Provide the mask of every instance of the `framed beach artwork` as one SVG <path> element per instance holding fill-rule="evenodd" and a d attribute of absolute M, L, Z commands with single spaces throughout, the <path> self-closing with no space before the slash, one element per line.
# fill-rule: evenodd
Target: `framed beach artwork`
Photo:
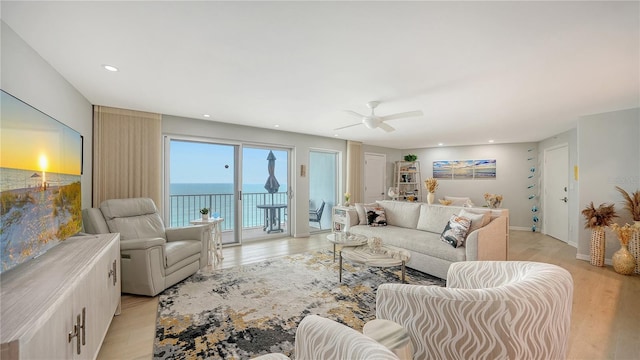
<path fill-rule="evenodd" d="M 0 235 L 1 265 L 0 272 L 4 272 L 40 255 L 81 230 L 81 193 L 82 139 L 79 133 L 4 91 L 1 91 L 0 132 L 0 195 L 1 199 L 0 218 Z"/>
<path fill-rule="evenodd" d="M 437 179 L 467 180 L 472 179 L 496 179 L 496 159 L 483 159 L 481 160 L 442 160 L 433 162 L 433 177 Z"/>

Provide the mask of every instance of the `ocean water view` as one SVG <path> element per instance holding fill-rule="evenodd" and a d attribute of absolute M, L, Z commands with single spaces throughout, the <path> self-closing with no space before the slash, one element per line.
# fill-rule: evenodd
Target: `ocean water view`
<path fill-rule="evenodd" d="M 171 183 L 170 188 L 170 227 L 187 226 L 191 220 L 201 218 L 200 209 L 205 207 L 210 209 L 210 217 L 216 214 L 226 219 L 222 224 L 222 231 L 233 229 L 235 221 L 234 216 L 236 203 L 234 195 L 234 186 L 230 183 Z M 266 191 L 263 184 L 243 184 L 242 188 L 243 198 L 242 220 L 244 228 L 258 227 L 264 224 L 264 215 L 263 210 L 257 209 L 256 205 L 287 202 L 287 184 L 281 183 L 278 193 L 270 194 Z"/>
<path fill-rule="evenodd" d="M 2 167 L 0 170 L 0 192 L 11 190 L 32 188 L 41 186 L 42 180 L 42 171 L 7 168 Z M 45 175 L 46 183 L 50 186 L 58 186 L 67 185 L 79 181 L 81 177 L 78 175 L 63 174 L 46 172 Z"/>

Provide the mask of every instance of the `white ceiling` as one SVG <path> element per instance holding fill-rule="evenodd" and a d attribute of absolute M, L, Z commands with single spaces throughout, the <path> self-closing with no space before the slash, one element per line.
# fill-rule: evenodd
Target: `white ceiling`
<path fill-rule="evenodd" d="M 277 123 L 280 130 L 362 141 L 368 144 L 404 149 L 436 146 L 440 141 L 448 146 L 482 144 L 493 138 L 498 143 L 539 141 L 575 127 L 579 116 L 640 106 L 640 2 L 267 2 L 148 1 L 134 2 L 23 2 L 1 1 L 1 18 L 93 104 L 203 119 L 203 114 L 211 114 L 210 120 L 273 129 Z M 375 113 L 382 115 L 422 109 L 423 117 L 394 120 L 389 123 L 398 130 L 392 133 L 360 126 L 338 131 L 332 129 L 356 122 L 343 109 L 367 114 L 366 102 L 374 100 L 382 101 Z M 109 63 L 121 69 L 116 74 L 105 71 L 100 65 Z"/>

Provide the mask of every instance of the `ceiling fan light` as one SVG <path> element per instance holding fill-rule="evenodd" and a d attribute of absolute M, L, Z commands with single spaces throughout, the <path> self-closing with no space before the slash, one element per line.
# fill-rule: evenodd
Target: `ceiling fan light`
<path fill-rule="evenodd" d="M 363 119 L 363 123 L 367 128 L 372 129 L 376 128 L 377 127 L 377 123 L 375 118 L 371 117 L 366 117 Z"/>

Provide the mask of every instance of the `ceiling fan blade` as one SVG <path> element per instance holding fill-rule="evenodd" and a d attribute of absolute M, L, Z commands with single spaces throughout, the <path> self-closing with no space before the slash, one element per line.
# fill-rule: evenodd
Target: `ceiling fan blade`
<path fill-rule="evenodd" d="M 362 124 L 360 121 L 359 123 L 357 123 L 341 127 L 333 129 L 335 132 L 335 130 L 339 130 L 355 126 L 359 125 L 363 125 Z"/>
<path fill-rule="evenodd" d="M 360 119 L 364 118 L 366 116 L 361 114 L 360 114 L 356 112 L 349 110 L 344 110 L 344 112 Z"/>
<path fill-rule="evenodd" d="M 377 126 L 387 132 L 392 132 L 396 129 L 387 124 L 383 122 L 380 122 Z"/>
<path fill-rule="evenodd" d="M 422 111 L 420 110 L 416 110 L 418 111 L 412 111 L 401 113 L 394 114 L 386 116 L 379 118 L 383 121 L 398 119 L 402 118 L 413 117 L 422 116 L 424 115 Z"/>

